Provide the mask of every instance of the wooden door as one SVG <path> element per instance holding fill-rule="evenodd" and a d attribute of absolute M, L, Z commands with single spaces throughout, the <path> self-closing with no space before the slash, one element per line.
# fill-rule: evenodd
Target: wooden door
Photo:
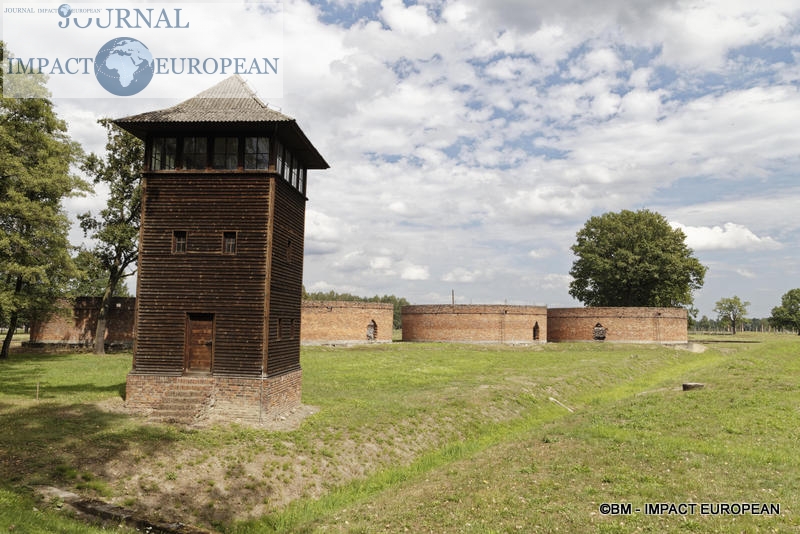
<path fill-rule="evenodd" d="M 210 372 L 212 365 L 214 334 L 214 318 L 213 314 L 188 314 L 187 320 L 186 351 L 185 359 L 186 361 L 186 370 L 193 372 Z"/>

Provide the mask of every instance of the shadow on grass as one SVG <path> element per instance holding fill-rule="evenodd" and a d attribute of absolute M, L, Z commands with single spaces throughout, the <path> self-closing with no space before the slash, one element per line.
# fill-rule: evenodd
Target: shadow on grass
<path fill-rule="evenodd" d="M 722 344 L 759 344 L 763 342 L 760 340 L 732 339 L 699 339 L 695 341 L 697 342 L 707 344 L 717 343 Z"/>
<path fill-rule="evenodd" d="M 106 393 L 112 396 L 125 399 L 126 382 L 104 386 L 99 386 L 92 384 L 79 384 L 55 386 L 47 384 L 41 384 L 38 389 L 38 400 L 43 401 L 54 400 L 81 394 L 101 394 Z M 34 400 L 37 399 L 37 385 L 28 383 L 20 383 L 16 385 L 8 386 L 4 383 L 6 381 L 0 381 L 0 389 L 6 394 L 30 399 Z"/>
<path fill-rule="evenodd" d="M 173 428 L 138 424 L 128 415 L 103 411 L 94 404 L 67 404 L 44 402 L 28 406 L 9 409 L 9 405 L 4 405 L 0 417 L 0 428 L 6 429 L 0 435 L 0 484 L 12 490 L 19 490 L 21 486 L 41 485 L 72 486 L 80 476 L 85 480 L 101 475 L 100 471 L 110 461 L 135 447 L 137 454 L 148 455 L 174 442 L 178 437 Z"/>
<path fill-rule="evenodd" d="M 172 427 L 147 424 L 127 414 L 122 407 L 128 365 L 125 358 L 94 358 L 80 355 L 42 354 L 18 354 L 0 363 L 0 481 L 0 487 L 16 493 L 27 493 L 29 487 L 37 485 L 54 485 L 93 497 L 105 497 L 109 489 L 107 485 L 114 477 L 107 472 L 110 462 L 128 455 L 148 456 L 182 438 L 180 432 Z"/>

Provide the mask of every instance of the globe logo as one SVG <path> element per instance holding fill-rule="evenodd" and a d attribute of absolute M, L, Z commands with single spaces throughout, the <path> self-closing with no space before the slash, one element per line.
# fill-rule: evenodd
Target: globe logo
<path fill-rule="evenodd" d="M 99 49 L 94 61 L 95 77 L 102 87 L 116 96 L 129 96 L 134 95 L 145 89 L 152 79 L 154 72 L 153 66 L 154 62 L 153 57 L 146 45 L 136 39 L 127 37 L 119 37 L 108 42 Z"/>
<path fill-rule="evenodd" d="M 61 17 L 66 18 L 70 16 L 72 12 L 72 7 L 68 4 L 63 4 L 58 7 L 58 12 Z"/>

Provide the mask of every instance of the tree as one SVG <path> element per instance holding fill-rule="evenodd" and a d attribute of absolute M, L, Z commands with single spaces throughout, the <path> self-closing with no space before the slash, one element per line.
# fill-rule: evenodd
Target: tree
<path fill-rule="evenodd" d="M 69 281 L 68 291 L 69 297 L 80 297 L 84 296 L 95 297 L 102 297 L 105 292 L 109 279 L 108 273 L 97 256 L 89 250 L 83 247 L 79 247 L 76 255 L 72 258 L 78 273 Z M 113 295 L 121 297 L 128 297 L 132 296 L 122 278 L 113 291 Z"/>
<path fill-rule="evenodd" d="M 0 318 L 9 326 L 0 351 L 0 359 L 7 359 L 13 335 L 20 321 L 30 320 L 46 313 L 65 290 L 68 279 L 75 273 L 69 251 L 68 232 L 70 225 L 62 206 L 63 198 L 91 188 L 69 171 L 81 154 L 80 146 L 68 138 L 66 124 L 56 116 L 45 85 L 45 77 L 35 76 L 22 82 L 31 84 L 31 89 L 42 97 L 18 99 L 5 97 L 0 98 Z M 0 41 L 0 56 L 7 57 L 4 45 Z M 0 73 L 0 92 L 3 79 Z"/>
<path fill-rule="evenodd" d="M 732 332 L 734 335 L 737 331 L 737 325 L 745 319 L 747 312 L 747 308 L 751 302 L 742 302 L 738 296 L 729 298 L 723 298 L 716 302 L 714 310 L 718 315 L 718 318 L 726 323 L 731 325 Z"/>
<path fill-rule="evenodd" d="M 662 215 L 648 210 L 631 211 L 625 210 L 618 213 L 608 213 L 590 218 L 576 235 L 578 241 L 570 248 L 577 257 L 569 274 L 573 277 L 569 291 L 570 295 L 589 306 L 689 306 L 693 301 L 691 292 L 702 287 L 706 268 L 693 256 L 693 252 L 685 243 L 685 234 L 679 229 L 673 229 Z"/>
<path fill-rule="evenodd" d="M 86 159 L 80 168 L 92 177 L 94 184 L 106 184 L 110 192 L 106 207 L 96 216 L 88 212 L 78 216 L 84 234 L 98 240 L 92 251 L 107 277 L 104 287 L 95 335 L 94 354 L 103 354 L 107 318 L 111 301 L 122 281 L 136 271 L 129 268 L 136 263 L 138 256 L 138 240 L 141 215 L 141 173 L 144 156 L 144 145 L 139 139 L 117 127 L 109 118 L 97 121 L 106 128 L 107 138 L 105 160 L 92 153 Z"/>
<path fill-rule="evenodd" d="M 769 320 L 772 325 L 779 328 L 785 328 L 796 329 L 800 336 L 800 287 L 789 291 L 781 297 L 781 305 L 773 308 Z"/>
<path fill-rule="evenodd" d="M 709 331 L 711 327 L 711 322 L 707 316 L 703 315 L 701 319 L 697 322 L 697 329 L 701 331 Z"/>

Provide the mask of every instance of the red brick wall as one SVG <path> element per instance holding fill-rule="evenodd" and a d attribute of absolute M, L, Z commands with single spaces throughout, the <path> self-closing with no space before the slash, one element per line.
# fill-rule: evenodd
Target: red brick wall
<path fill-rule="evenodd" d="M 682 308 L 618 307 L 588 307 L 586 308 L 552 308 L 547 310 L 548 320 L 548 340 L 552 342 L 567 341 L 593 341 L 594 326 L 599 322 L 606 330 L 606 341 L 619 342 L 688 343 L 688 334 L 687 311 Z"/>
<path fill-rule="evenodd" d="M 301 310 L 301 343 L 367 342 L 367 330 L 370 323 L 374 320 L 377 326 L 375 341 L 380 342 L 388 342 L 392 340 L 393 304 L 362 302 L 334 301 L 304 301 Z"/>
<path fill-rule="evenodd" d="M 34 322 L 31 326 L 30 341 L 34 343 L 49 343 L 92 344 L 94 340 L 101 298 L 97 297 L 78 297 L 71 302 L 65 300 L 59 302 L 59 309 L 50 316 L 47 320 Z M 112 299 L 108 315 L 105 342 L 109 344 L 132 344 L 134 336 L 135 308 L 135 298 L 129 297 L 116 297 Z"/>
<path fill-rule="evenodd" d="M 433 341 L 499 343 L 523 343 L 546 342 L 548 338 L 548 320 L 546 306 L 474 305 L 416 305 L 402 307 L 403 329 L 403 341 Z M 539 340 L 534 340 L 533 329 L 538 324 Z"/>
<path fill-rule="evenodd" d="M 238 378 L 219 376 L 166 376 L 129 373 L 126 386 L 126 406 L 133 411 L 148 413 L 158 415 L 159 410 L 165 409 L 181 390 L 193 390 L 200 393 L 202 400 L 193 405 L 183 406 L 184 418 L 203 417 L 214 420 L 227 421 L 237 419 L 255 422 L 280 415 L 301 405 L 302 371 L 298 370 L 281 375 L 264 379 Z M 180 407 L 179 403 L 172 407 Z"/>

